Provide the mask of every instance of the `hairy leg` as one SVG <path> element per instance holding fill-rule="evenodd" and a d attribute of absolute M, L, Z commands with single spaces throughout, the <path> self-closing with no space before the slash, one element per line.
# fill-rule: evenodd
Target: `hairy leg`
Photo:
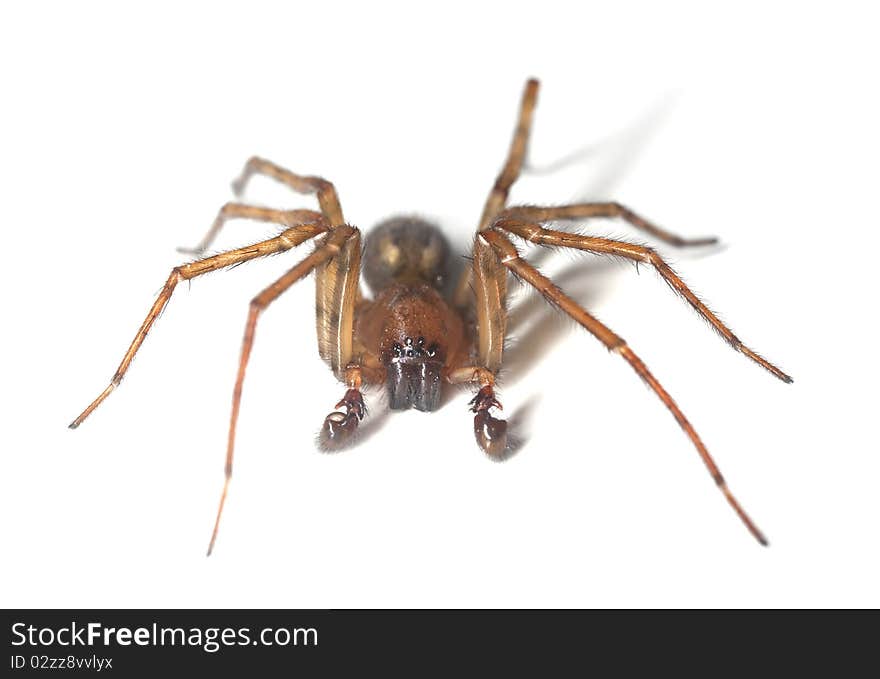
<path fill-rule="evenodd" d="M 647 264 L 653 267 L 674 291 L 682 297 L 736 350 L 743 354 L 784 382 L 792 383 L 791 377 L 748 347 L 698 298 L 657 252 L 648 247 L 604 238 L 592 237 L 544 228 L 537 224 L 511 219 L 499 219 L 493 228 L 511 233 L 531 242 L 544 246 L 573 248 L 599 254 L 616 256 Z"/>
<path fill-rule="evenodd" d="M 354 327 L 355 307 L 358 297 L 362 250 L 362 241 L 359 232 L 355 231 L 335 256 L 316 267 L 316 326 L 319 354 L 340 380 L 347 381 L 346 370 L 353 356 L 354 348 L 353 331 Z"/>
<path fill-rule="evenodd" d="M 637 229 L 649 234 L 664 242 L 677 247 L 702 246 L 717 243 L 718 239 L 714 237 L 688 239 L 661 228 L 617 202 L 594 202 L 548 207 L 522 205 L 510 207 L 498 215 L 499 219 L 509 218 L 532 222 L 544 222 L 552 220 L 566 220 L 599 217 L 614 218 L 621 218 Z"/>
<path fill-rule="evenodd" d="M 192 248 L 178 248 L 178 252 L 199 256 L 209 248 L 226 222 L 231 219 L 247 219 L 278 224 L 289 228 L 303 223 L 316 223 L 324 220 L 322 215 L 312 210 L 280 210 L 237 203 L 226 203 L 220 210 L 211 227 L 199 244 Z"/>
<path fill-rule="evenodd" d="M 288 229 L 278 236 L 246 247 L 233 250 L 174 268 L 171 272 L 163 288 L 136 334 L 108 386 L 69 426 L 73 429 L 77 428 L 107 397 L 120 384 L 136 353 L 144 341 L 154 322 L 170 299 L 178 283 L 183 280 L 189 280 L 198 276 L 243 262 L 291 249 L 297 245 L 326 231 L 323 221 L 319 223 L 305 224 Z"/>
<path fill-rule="evenodd" d="M 624 358 L 638 375 L 654 392 L 671 413 L 693 444 L 715 482 L 731 506 L 753 536 L 764 546 L 769 543 L 730 491 L 718 467 L 692 425 L 669 394 L 622 338 L 584 309 L 532 266 L 522 259 L 513 243 L 499 231 L 489 230 L 478 235 L 496 250 L 503 264 L 519 278 L 539 291 L 549 303 L 559 308 L 603 343 L 608 349 Z"/>
<path fill-rule="evenodd" d="M 232 473 L 236 430 L 245 373 L 253 345 L 258 318 L 267 307 L 295 283 L 307 275 L 319 265 L 338 254 L 348 239 L 358 233 L 356 229 L 346 226 L 340 226 L 331 232 L 324 243 L 275 282 L 264 290 L 251 301 L 245 329 L 239 366 L 234 390 L 227 445 L 224 483 L 213 530 L 207 553 L 211 554 L 215 543 Z"/>
<path fill-rule="evenodd" d="M 355 240 L 346 243 L 343 251 L 337 256 L 317 267 L 315 275 L 316 285 L 316 328 L 320 355 L 340 379 L 352 355 L 351 338 L 355 303 L 359 297 L 359 278 L 361 253 L 360 238 L 358 233 Z M 320 177 L 299 175 L 259 157 L 252 157 L 246 163 L 239 178 L 232 185 L 237 196 L 241 194 L 253 175 L 266 175 L 288 186 L 297 192 L 317 195 L 322 213 L 331 226 L 336 227 L 345 223 L 337 193 L 332 183 Z"/>
<path fill-rule="evenodd" d="M 495 181 L 485 203 L 478 227 L 478 232 L 487 229 L 496 216 L 505 206 L 510 189 L 519 176 L 525 159 L 539 87 L 539 80 L 531 79 L 526 82 L 520 105 L 517 123 L 505 163 Z M 471 276 L 471 269 L 467 268 L 462 272 L 453 296 L 453 304 L 458 307 L 466 307 L 469 302 Z"/>
<path fill-rule="evenodd" d="M 477 358 L 479 365 L 492 372 L 496 372 L 501 369 L 507 322 L 507 308 L 506 301 L 508 272 L 499 260 L 494 250 L 477 236 L 474 243 L 472 262 L 473 278 L 473 288 L 475 300 L 475 315 L 477 331 Z"/>
<path fill-rule="evenodd" d="M 316 195 L 322 212 L 332 226 L 338 226 L 343 224 L 344 220 L 340 203 L 337 193 L 333 184 L 321 177 L 296 174 L 270 161 L 254 156 L 247 161 L 239 177 L 233 182 L 232 186 L 236 197 L 241 197 L 251 177 L 255 175 L 262 175 L 270 177 L 284 184 L 299 193 Z"/>

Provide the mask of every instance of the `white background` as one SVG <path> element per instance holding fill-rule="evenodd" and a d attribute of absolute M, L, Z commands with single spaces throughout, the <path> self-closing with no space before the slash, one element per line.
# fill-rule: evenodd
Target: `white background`
<path fill-rule="evenodd" d="M 5 6 L 0 21 L 3 344 L 0 603 L 5 606 L 176 607 L 559 606 L 878 606 L 878 448 L 875 434 L 877 363 L 875 257 L 878 246 L 878 119 L 876 17 L 842 4 L 737 4 L 726 10 L 694 5 L 555 3 L 400 5 L 309 3 L 131 7 L 93 3 Z M 76 432 L 65 426 L 104 387 L 178 255 L 175 246 L 194 244 L 207 229 L 245 158 L 255 153 L 336 182 L 348 220 L 365 230 L 389 214 L 414 211 L 440 221 L 462 255 L 507 147 L 523 82 L 530 75 L 542 80 L 530 160 L 535 169 L 512 190 L 513 202 L 561 203 L 576 199 L 617 199 L 682 235 L 721 235 L 724 247 L 694 253 L 659 248 L 744 340 L 794 376 L 785 386 L 727 347 L 653 272 L 579 256 L 539 257 L 543 269 L 629 341 L 694 422 L 738 496 L 772 541 L 759 548 L 730 510 L 675 421 L 625 363 L 528 295 L 499 395 L 528 441 L 510 461 L 492 464 L 475 448 L 464 390 L 439 412 L 384 415 L 379 392 L 367 394 L 373 413 L 362 446 L 333 456 L 315 451 L 313 435 L 343 390 L 316 355 L 312 280 L 300 284 L 263 315 L 245 387 L 233 484 L 215 555 L 204 556 L 221 484 L 229 405 L 248 300 L 308 250 L 288 254 L 181 285 L 118 391 Z M 315 205 L 264 180 L 254 182 L 250 200 L 289 208 Z M 236 247 L 274 232 L 263 224 L 231 223 L 216 246 Z M 626 225 L 596 221 L 589 231 L 640 239 Z"/>

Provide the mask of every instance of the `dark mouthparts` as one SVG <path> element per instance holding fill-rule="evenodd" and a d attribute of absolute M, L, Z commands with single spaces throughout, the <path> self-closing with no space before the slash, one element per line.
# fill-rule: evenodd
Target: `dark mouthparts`
<path fill-rule="evenodd" d="M 442 362 L 424 358 L 402 357 L 393 359 L 387 366 L 387 389 L 389 397 L 389 407 L 393 410 L 400 410 L 414 408 L 420 411 L 433 411 L 439 408 L 441 388 L 441 372 Z"/>

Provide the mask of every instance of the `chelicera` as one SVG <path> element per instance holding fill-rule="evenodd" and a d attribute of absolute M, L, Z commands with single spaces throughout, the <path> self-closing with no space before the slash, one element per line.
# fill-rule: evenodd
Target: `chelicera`
<path fill-rule="evenodd" d="M 496 376 L 501 369 L 506 332 L 506 304 L 508 273 L 538 290 L 548 302 L 576 321 L 610 350 L 623 358 L 660 399 L 690 439 L 722 493 L 753 536 L 766 546 L 766 539 L 733 496 L 702 440 L 676 403 L 628 344 L 520 256 L 511 236 L 542 246 L 570 248 L 648 264 L 732 346 L 781 380 L 791 382 L 790 377 L 746 346 L 683 282 L 651 247 L 546 228 L 547 221 L 602 217 L 619 218 L 658 240 L 679 247 L 712 244 L 715 238 L 685 239 L 658 227 L 615 201 L 554 206 L 506 206 L 509 190 L 518 177 L 524 161 L 539 84 L 532 79 L 525 85 L 517 125 L 506 161 L 489 194 L 477 227 L 470 260 L 449 298 L 442 293 L 449 271 L 450 247 L 438 227 L 422 218 L 408 216 L 391 218 L 369 231 L 363 246 L 360 231 L 345 221 L 334 184 L 320 177 L 296 174 L 262 158 L 250 158 L 232 189 L 240 196 L 251 177 L 264 174 L 299 193 L 316 194 L 320 210 L 277 210 L 235 202 L 224 205 L 203 241 L 189 253 L 202 255 L 227 220 L 245 218 L 278 224 L 284 229 L 274 238 L 174 267 L 107 387 L 69 426 L 76 429 L 120 383 L 150 329 L 180 281 L 257 258 L 289 250 L 311 239 L 316 243 L 312 252 L 251 300 L 233 395 L 223 488 L 208 551 L 213 550 L 232 472 L 236 429 L 243 384 L 259 318 L 263 311 L 293 284 L 314 272 L 316 284 L 316 322 L 319 354 L 347 390 L 323 423 L 319 439 L 323 447 L 341 447 L 353 441 L 359 423 L 368 414 L 361 389 L 366 385 L 385 386 L 391 409 L 437 410 L 444 384 L 471 383 L 477 391 L 470 403 L 476 442 L 490 456 L 503 456 L 508 446 L 507 423 L 493 414 L 502 407 L 495 393 Z M 360 290 L 361 272 L 374 297 L 370 298 Z"/>

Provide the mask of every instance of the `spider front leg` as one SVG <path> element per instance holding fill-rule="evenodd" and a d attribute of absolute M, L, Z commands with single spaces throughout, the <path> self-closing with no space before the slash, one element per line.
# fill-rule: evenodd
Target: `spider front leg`
<path fill-rule="evenodd" d="M 354 242 L 359 249 L 359 232 L 351 226 L 343 225 L 332 230 L 323 243 L 318 246 L 313 252 L 271 285 L 265 289 L 251 301 L 245 329 L 238 371 L 234 390 L 228 435 L 224 482 L 212 534 L 207 553 L 211 554 L 215 543 L 224 506 L 232 474 L 237 422 L 239 415 L 244 378 L 252 349 L 259 317 L 268 306 L 295 283 L 305 277 L 315 269 L 345 251 L 349 243 Z"/>
<path fill-rule="evenodd" d="M 344 223 L 340 202 L 334 184 L 320 177 L 299 175 L 266 160 L 255 156 L 248 160 L 239 176 L 233 183 L 233 191 L 237 197 L 243 193 L 251 177 L 256 174 L 264 175 L 275 179 L 299 193 L 316 194 L 321 210 L 321 215 L 311 210 L 281 210 L 254 206 L 235 202 L 227 203 L 222 207 L 209 230 L 197 246 L 190 248 L 178 248 L 178 251 L 188 254 L 200 255 L 209 247 L 219 233 L 226 221 L 230 219 L 249 219 L 281 224 L 289 227 L 301 223 L 312 222 L 321 216 L 332 226 L 338 226 Z"/>
<path fill-rule="evenodd" d="M 72 430 L 77 428 L 108 396 L 121 382 L 136 353 L 144 341 L 153 324 L 169 301 L 178 283 L 183 280 L 189 280 L 198 276 L 243 262 L 288 250 L 305 241 L 327 230 L 323 218 L 320 222 L 305 224 L 286 230 L 278 236 L 246 247 L 233 250 L 174 268 L 168 278 L 162 290 L 141 325 L 109 384 L 104 390 L 69 426 Z"/>
<path fill-rule="evenodd" d="M 505 162 L 492 187 L 486 200 L 477 230 L 481 231 L 488 227 L 496 216 L 505 207 L 511 187 L 519 177 L 526 157 L 539 87 L 539 80 L 531 79 L 526 82 L 521 99 L 516 126 Z M 453 302 L 456 307 L 462 308 L 466 307 L 469 299 L 472 276 L 470 268 L 465 268 L 458 281 L 453 296 Z"/>
<path fill-rule="evenodd" d="M 312 210 L 280 210 L 230 202 L 225 204 L 220 210 L 210 228 L 199 244 L 191 248 L 179 247 L 177 252 L 199 256 L 209 248 L 225 223 L 231 219 L 247 219 L 278 224 L 288 228 L 300 224 L 324 221 L 322 214 Z"/>
<path fill-rule="evenodd" d="M 254 156 L 247 161 L 240 175 L 232 184 L 233 191 L 237 197 L 243 193 L 252 175 L 264 175 L 272 178 L 286 185 L 296 192 L 316 195 L 322 212 L 332 226 L 338 226 L 344 223 L 343 215 L 337 192 L 333 184 L 322 177 L 300 175 L 292 172 L 270 161 Z"/>
<path fill-rule="evenodd" d="M 361 252 L 359 233 L 344 243 L 339 253 L 316 267 L 316 324 L 320 356 L 329 364 L 336 375 L 341 379 L 353 352 L 353 334 L 354 306 L 361 296 L 359 282 Z M 256 175 L 266 176 L 284 184 L 296 192 L 316 195 L 325 221 L 333 228 L 344 224 L 340 201 L 333 183 L 319 176 L 300 175 L 255 155 L 247 161 L 240 175 L 233 183 L 233 190 L 237 196 L 242 194 L 251 178 Z M 237 217 L 283 222 L 292 219 L 301 219 L 307 211 L 300 210 L 286 211 L 262 209 L 233 203 L 223 208 L 200 246 L 209 244 L 226 219 Z"/>
<path fill-rule="evenodd" d="M 496 458 L 502 457 L 507 448 L 507 422 L 492 416 L 489 411 L 494 407 L 503 409 L 494 392 L 495 374 L 501 367 L 507 321 L 506 292 L 507 271 L 492 248 L 477 236 L 472 253 L 472 265 L 469 270 L 474 298 L 476 329 L 476 350 L 478 365 L 453 369 L 447 376 L 448 381 L 454 383 L 468 382 L 478 384 L 481 388 L 469 404 L 474 414 L 474 432 L 477 443 L 484 452 Z"/>

